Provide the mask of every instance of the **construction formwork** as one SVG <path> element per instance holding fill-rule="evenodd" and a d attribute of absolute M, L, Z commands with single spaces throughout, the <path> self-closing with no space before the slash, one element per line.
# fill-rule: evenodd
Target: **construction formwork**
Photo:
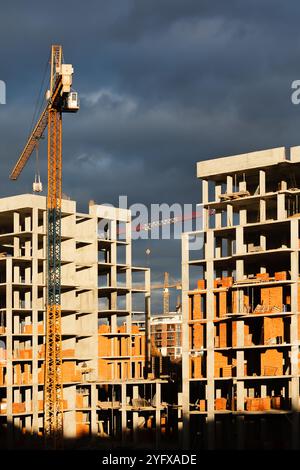
<path fill-rule="evenodd" d="M 300 146 L 288 149 L 279 148 L 199 162 L 197 166 L 197 175 L 202 183 L 203 230 L 184 234 L 182 238 L 183 332 L 183 392 L 184 446 L 203 448 L 299 448 L 299 350 L 300 326 L 298 320 L 300 279 L 299 275 L 300 219 Z M 195 251 L 192 247 L 197 238 L 199 242 Z"/>
<path fill-rule="evenodd" d="M 62 335 L 62 375 L 63 381 L 64 435 L 66 443 L 83 438 L 97 442 L 102 440 L 127 443 L 136 442 L 138 434 L 143 433 L 158 443 L 167 405 L 162 403 L 161 394 L 162 379 L 155 378 L 150 369 L 150 340 L 149 333 L 141 332 L 133 321 L 142 317 L 148 324 L 150 313 L 150 269 L 132 266 L 131 241 L 131 211 L 91 203 L 87 214 L 77 213 L 75 201 L 64 199 L 62 204 L 61 279 Z M 42 441 L 43 427 L 43 399 L 45 336 L 47 226 L 46 197 L 32 195 L 21 195 L 0 199 L 0 424 L 3 446 L 10 447 Z"/>

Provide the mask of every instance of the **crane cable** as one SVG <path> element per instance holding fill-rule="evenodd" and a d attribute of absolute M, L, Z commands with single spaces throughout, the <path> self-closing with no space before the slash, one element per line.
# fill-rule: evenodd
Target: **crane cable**
<path fill-rule="evenodd" d="M 44 104 L 44 100 L 42 99 L 42 95 L 45 84 L 46 77 L 50 61 L 50 55 L 46 62 L 39 91 L 35 105 L 33 114 L 30 126 L 28 138 L 29 138 L 33 130 L 33 127 L 37 117 L 41 112 Z M 42 192 L 42 185 L 40 176 L 39 163 L 39 141 L 37 141 L 35 146 L 36 150 L 36 155 L 35 174 L 33 186 L 33 192 Z"/>

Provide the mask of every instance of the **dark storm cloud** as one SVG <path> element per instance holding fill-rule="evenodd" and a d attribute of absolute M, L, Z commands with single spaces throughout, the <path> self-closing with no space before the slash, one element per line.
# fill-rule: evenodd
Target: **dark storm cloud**
<path fill-rule="evenodd" d="M 265 148 L 299 143 L 300 108 L 291 104 L 291 81 L 300 78 L 299 52 L 300 46 L 299 20 L 300 4 L 294 0 L 287 2 L 277 0 L 225 1 L 179 0 L 127 0 L 59 2 L 55 0 L 50 3 L 16 1 L 0 5 L 0 78 L 7 82 L 7 105 L 0 107 L 1 195 L 31 191 L 34 168 L 32 161 L 18 182 L 13 184 L 6 177 L 26 139 L 51 43 L 63 43 L 66 62 L 71 62 L 75 67 L 74 86 L 81 94 L 81 109 L 78 115 L 64 117 L 64 191 L 78 201 L 80 209 L 85 210 L 88 200 L 117 203 L 119 193 L 128 195 L 129 204 L 136 202 L 198 202 L 200 188 L 195 176 L 195 164 L 198 160 Z M 151 262 L 156 276 L 169 268 L 177 278 L 180 272 L 179 241 L 154 243 L 155 247 Z M 146 242 L 136 242 L 136 258 L 143 263 Z M 43 180 L 46 173 L 46 148 L 41 148 Z"/>

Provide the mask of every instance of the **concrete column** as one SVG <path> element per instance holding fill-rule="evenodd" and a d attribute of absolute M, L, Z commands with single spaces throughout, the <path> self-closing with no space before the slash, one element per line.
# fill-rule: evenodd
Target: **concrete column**
<path fill-rule="evenodd" d="M 183 233 L 182 236 L 182 406 L 183 428 L 183 448 L 188 449 L 189 447 L 189 423 L 190 383 L 190 357 L 189 353 L 190 349 L 189 338 L 189 328 L 188 324 L 189 318 L 189 299 L 188 295 L 189 287 L 189 242 L 188 244 L 189 237 L 188 233 Z"/>
<path fill-rule="evenodd" d="M 138 417 L 139 419 L 138 413 L 137 411 L 133 411 L 132 416 L 133 414 L 133 439 L 134 443 L 136 443 L 138 439 L 138 432 L 137 434 L 138 428 Z M 133 387 L 133 399 L 135 399 L 139 397 L 138 388 L 137 384 L 136 386 L 135 384 Z"/>
<path fill-rule="evenodd" d="M 221 228 L 222 226 L 222 212 L 219 210 L 217 210 L 215 214 L 215 227 L 217 228 Z"/>
<path fill-rule="evenodd" d="M 277 219 L 279 220 L 286 219 L 285 199 L 285 193 L 278 193 L 277 196 Z"/>
<path fill-rule="evenodd" d="M 237 387 L 237 410 L 244 410 L 244 383 L 243 379 L 244 375 L 244 351 L 245 350 L 241 349 L 237 351 L 236 355 L 237 361 L 237 380 L 238 378 Z M 237 321 L 237 347 L 244 348 L 244 321 L 240 320 L 242 321 Z"/>
<path fill-rule="evenodd" d="M 239 225 L 243 225 L 247 224 L 247 209 L 240 209 L 239 212 Z"/>
<path fill-rule="evenodd" d="M 261 246 L 263 250 L 266 250 L 267 249 L 266 244 L 266 236 L 264 235 L 260 235 L 260 246 Z"/>
<path fill-rule="evenodd" d="M 214 383 L 214 322 L 213 324 L 214 316 L 214 265 L 213 261 L 214 245 L 214 231 L 207 231 L 207 260 L 206 267 L 207 289 L 206 309 L 207 309 L 206 339 L 207 349 L 207 361 L 206 365 L 207 375 L 207 386 L 206 390 L 207 410 L 207 430 L 208 448 L 212 450 L 215 446 L 215 415 L 214 402 L 215 398 Z"/>
<path fill-rule="evenodd" d="M 259 183 L 260 195 L 264 195 L 266 192 L 266 171 L 264 170 L 259 170 Z"/>
<path fill-rule="evenodd" d="M 244 243 L 244 230 L 242 226 L 238 226 L 236 229 L 236 253 L 238 254 L 242 254 L 246 253 L 246 246 Z"/>
<path fill-rule="evenodd" d="M 227 184 L 226 191 L 228 193 L 232 193 L 233 191 L 233 177 L 231 175 L 227 175 L 226 180 Z"/>
<path fill-rule="evenodd" d="M 156 448 L 160 448 L 161 432 L 161 385 L 158 381 L 156 384 L 155 404 L 156 409 L 155 412 L 156 432 Z"/>
<path fill-rule="evenodd" d="M 231 227 L 232 226 L 234 225 L 233 214 L 233 206 L 231 204 L 227 204 L 227 226 Z"/>
<path fill-rule="evenodd" d="M 38 392 L 38 322 L 38 209 L 34 208 L 32 211 L 32 257 L 31 270 L 32 298 L 32 312 L 33 334 L 33 340 L 32 344 L 33 352 L 33 368 L 32 372 L 33 388 L 33 397 L 37 396 Z M 33 399 L 33 427 L 35 434 L 38 430 L 38 401 Z"/>
<path fill-rule="evenodd" d="M 208 187 L 208 181 L 204 179 L 202 181 L 202 202 L 203 204 L 207 204 L 209 200 Z"/>
<path fill-rule="evenodd" d="M 122 436 L 122 441 L 124 442 L 126 441 L 127 433 L 127 409 L 126 411 L 127 405 L 127 387 L 126 383 L 122 383 L 121 386 L 121 416 Z"/>
<path fill-rule="evenodd" d="M 7 421 L 9 423 L 13 423 L 12 409 L 13 397 L 12 389 L 13 379 L 13 372 L 12 361 L 13 357 L 12 326 L 12 317 L 13 319 L 12 310 L 12 258 L 7 258 L 6 261 L 6 322 L 7 320 L 6 327 L 7 341 L 6 346 L 7 350 L 6 354 L 7 366 Z M 12 448 L 13 444 L 13 431 L 12 426 L 9 426 L 7 433 L 7 442 L 8 448 Z"/>
<path fill-rule="evenodd" d="M 215 201 L 219 201 L 219 196 L 221 195 L 222 191 L 222 185 L 220 184 L 216 184 L 215 187 Z"/>
<path fill-rule="evenodd" d="M 92 382 L 91 387 L 91 397 L 90 395 L 91 404 L 90 402 L 91 408 L 91 433 L 93 437 L 97 437 L 98 428 L 97 409 L 98 394 L 97 393 L 96 384 Z"/>
<path fill-rule="evenodd" d="M 298 326 L 298 278 L 299 254 L 298 250 L 299 236 L 299 223 L 298 219 L 291 219 L 290 223 L 291 225 L 291 247 L 293 251 L 291 254 L 291 279 L 293 282 L 291 285 L 291 313 L 292 311 L 290 331 L 291 345 L 291 376 L 292 374 L 290 394 L 292 408 L 294 412 L 292 416 L 292 427 L 293 431 L 292 436 L 292 445 L 294 449 L 299 449 L 299 444 L 298 440 L 299 432 L 299 380 L 298 357 L 299 349 Z"/>
<path fill-rule="evenodd" d="M 266 201 L 263 199 L 262 198 L 259 202 L 260 218 L 260 222 L 265 222 L 266 220 L 267 215 L 266 214 Z"/>

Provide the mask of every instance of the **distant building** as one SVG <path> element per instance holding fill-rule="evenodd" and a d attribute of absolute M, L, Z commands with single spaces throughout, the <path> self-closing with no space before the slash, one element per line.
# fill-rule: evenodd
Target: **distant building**
<path fill-rule="evenodd" d="M 174 312 L 167 315 L 156 315 L 151 318 L 151 336 L 153 344 L 161 354 L 164 357 L 169 357 L 173 359 L 181 358 L 182 352 L 182 314 L 178 312 Z"/>

